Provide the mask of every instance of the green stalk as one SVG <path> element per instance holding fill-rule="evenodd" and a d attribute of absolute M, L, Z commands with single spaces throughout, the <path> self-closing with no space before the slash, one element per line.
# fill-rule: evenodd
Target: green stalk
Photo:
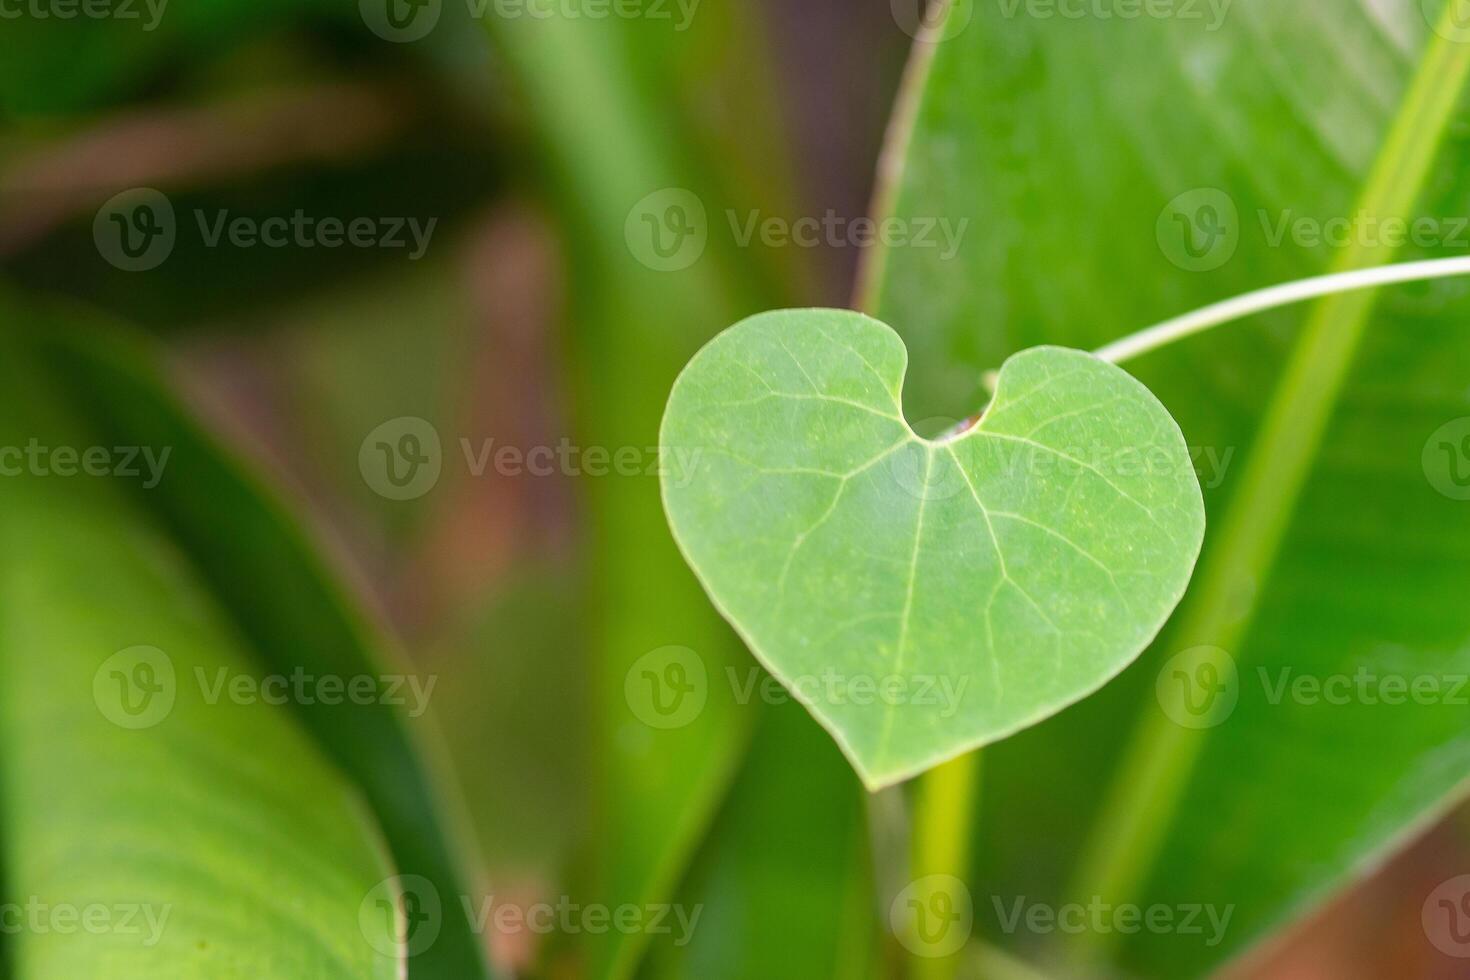
<path fill-rule="evenodd" d="M 1332 295 L 1315 305 L 1271 402 L 1243 478 L 1170 635 L 1175 650 L 1204 644 L 1237 650 L 1251 622 L 1255 606 L 1248 600 L 1270 571 L 1342 387 L 1359 348 L 1377 294 L 1376 290 Z M 1151 705 L 1144 712 L 1103 805 L 1071 891 L 1076 900 L 1128 901 L 1138 895 L 1151 871 L 1202 748 L 1205 731 L 1173 725 L 1166 714 Z M 1360 216 L 1389 216 L 1407 213 L 1419 196 L 1470 71 L 1470 45 L 1449 41 L 1446 32 L 1434 35 L 1360 200 Z M 1361 244 L 1368 236 L 1354 235 L 1355 244 L 1339 253 L 1332 270 L 1342 272 L 1386 263 L 1395 249 Z M 1115 937 L 1084 934 L 1072 951 L 1078 963 L 1097 962 L 1106 956 Z M 1450 24 L 1455 3 L 1449 3 L 1443 17 Z"/>
<path fill-rule="evenodd" d="M 913 880 L 933 875 L 948 875 L 968 882 L 975 807 L 978 794 L 980 753 L 976 751 L 958 757 L 928 771 L 919 780 L 914 812 L 911 852 Z M 909 970 L 910 980 L 954 980 L 965 957 L 964 948 L 948 957 L 913 956 Z"/>

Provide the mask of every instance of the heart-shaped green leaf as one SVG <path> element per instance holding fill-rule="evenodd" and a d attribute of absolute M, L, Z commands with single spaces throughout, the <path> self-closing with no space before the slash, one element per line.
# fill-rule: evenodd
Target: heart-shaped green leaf
<path fill-rule="evenodd" d="M 978 424 L 937 442 L 917 436 L 901 416 L 901 388 L 908 356 L 900 337 L 879 321 L 848 311 L 807 310 L 763 314 L 731 327 L 697 354 L 674 385 L 661 432 L 665 454 L 664 501 L 674 535 L 714 602 L 770 672 L 833 734 L 870 789 L 887 785 L 1039 721 L 1094 691 L 1130 663 L 1155 635 L 1184 592 L 1201 544 L 1204 520 L 1200 491 L 1183 437 L 1174 421 L 1147 389 L 1120 369 L 1081 351 L 1038 347 L 1010 358 L 1000 372 L 995 397 Z"/>

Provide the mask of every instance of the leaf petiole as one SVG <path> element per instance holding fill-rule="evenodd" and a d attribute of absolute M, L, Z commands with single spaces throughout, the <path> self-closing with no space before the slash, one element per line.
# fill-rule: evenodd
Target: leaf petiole
<path fill-rule="evenodd" d="M 1251 315 L 1321 297 L 1388 285 L 1470 275 L 1470 255 L 1450 258 L 1417 261 L 1342 272 L 1285 283 L 1240 295 L 1163 322 L 1113 342 L 1093 352 L 1098 358 L 1115 364 L 1138 357 L 1181 339 Z"/>
<path fill-rule="evenodd" d="M 963 889 L 968 879 L 979 786 L 980 750 L 954 758 L 928 771 L 920 778 L 915 806 L 911 856 L 913 876 L 917 880 L 937 875 L 952 879 L 954 884 L 937 886 L 942 890 Z M 912 959 L 909 975 L 912 980 L 953 980 L 958 975 L 963 957 L 963 950 L 947 956 L 937 956 L 930 950 Z M 948 895 L 951 905 L 959 900 L 959 896 Z"/>

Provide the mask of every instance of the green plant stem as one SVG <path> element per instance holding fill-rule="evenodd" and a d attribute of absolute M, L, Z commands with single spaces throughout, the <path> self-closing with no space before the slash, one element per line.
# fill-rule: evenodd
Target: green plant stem
<path fill-rule="evenodd" d="M 980 753 L 976 751 L 958 757 L 928 771 L 920 778 L 914 810 L 911 853 L 913 880 L 932 875 L 949 875 L 964 881 L 968 880 L 974 815 L 978 792 Z M 963 950 L 949 957 L 913 957 L 909 972 L 910 980 L 954 980 L 964 956 Z"/>
<path fill-rule="evenodd" d="M 902 76 L 880 155 L 871 212 L 875 216 L 896 215 L 902 173 L 910 157 L 910 150 L 922 102 L 937 51 L 954 10 L 954 0 L 932 0 L 928 13 L 930 28 L 914 43 Z M 880 295 L 886 279 L 887 247 L 881 242 L 862 252 L 854 292 L 855 307 L 876 316 L 881 304 Z"/>
<path fill-rule="evenodd" d="M 1113 342 L 1094 352 L 1096 357 L 1118 364 L 1136 358 L 1195 334 L 1266 311 L 1313 299 L 1393 284 L 1439 279 L 1470 274 L 1470 255 L 1354 270 L 1294 281 L 1240 295 L 1169 320 Z"/>
<path fill-rule="evenodd" d="M 1205 644 L 1236 650 L 1252 620 L 1254 595 L 1268 575 L 1367 325 L 1376 291 L 1334 294 L 1315 306 L 1270 403 L 1244 475 L 1171 633 L 1173 649 Z M 1123 756 L 1079 866 L 1071 894 L 1078 900 L 1128 901 L 1138 895 L 1153 867 L 1203 745 L 1204 731 L 1176 726 L 1150 701 Z M 1470 71 L 1470 48 L 1436 32 L 1361 197 L 1360 218 L 1406 213 L 1418 198 Z M 1383 264 L 1394 252 L 1389 246 L 1357 244 L 1338 253 L 1333 269 L 1340 272 Z M 1080 935 L 1071 953 L 1076 964 L 1096 963 L 1107 955 L 1116 936 Z M 1453 17 L 1454 4 L 1446 5 L 1445 18 Z M 1371 236 L 1353 235 L 1359 244 Z"/>

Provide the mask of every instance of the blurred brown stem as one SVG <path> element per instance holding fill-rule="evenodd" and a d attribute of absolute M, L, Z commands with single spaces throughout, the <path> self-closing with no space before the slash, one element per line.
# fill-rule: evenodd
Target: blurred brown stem
<path fill-rule="evenodd" d="M 408 120 L 412 105 L 400 87 L 390 83 L 340 82 L 276 89 L 200 107 L 154 108 L 117 114 L 60 140 L 14 154 L 0 172 L 0 259 L 22 250 L 74 216 L 93 210 L 118 191 L 141 186 L 182 189 L 301 161 L 333 161 L 351 157 L 384 142 Z"/>

